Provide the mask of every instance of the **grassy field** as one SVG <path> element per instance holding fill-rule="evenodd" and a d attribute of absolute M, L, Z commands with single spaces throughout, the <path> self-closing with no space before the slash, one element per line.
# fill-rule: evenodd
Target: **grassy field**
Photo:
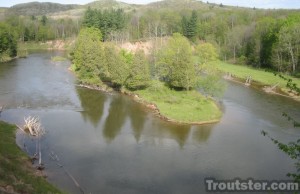
<path fill-rule="evenodd" d="M 60 56 L 53 56 L 55 57 L 51 57 L 51 60 L 54 62 L 66 61 L 67 59 L 67 58 Z"/>
<path fill-rule="evenodd" d="M 153 87 L 148 88 L 144 90 L 135 91 L 140 97 L 148 102 L 156 104 L 161 114 L 166 117 L 173 120 L 184 123 L 200 123 L 208 121 L 219 120 L 222 114 L 216 104 L 211 100 L 206 98 L 196 91 L 178 91 L 172 90 L 164 86 L 163 86 L 157 90 L 153 89 Z"/>
<path fill-rule="evenodd" d="M 15 142 L 15 137 L 16 127 L 7 123 L 0 121 L 0 194 L 3 190 L 7 189 L 11 191 L 13 189 L 14 193 L 37 193 L 41 194 L 46 193 L 62 193 L 57 189 L 51 185 L 43 178 L 36 175 L 35 174 L 28 156 L 23 152 L 20 149 Z"/>
<path fill-rule="evenodd" d="M 228 72 L 237 77 L 242 79 L 246 79 L 246 77 L 250 75 L 254 81 L 260 82 L 260 83 L 268 85 L 274 85 L 278 83 L 280 87 L 285 88 L 286 86 L 287 81 L 284 80 L 270 72 L 267 72 L 263 70 L 255 69 L 250 67 L 237 65 L 230 64 L 223 62 L 218 62 L 217 64 L 217 68 L 222 71 L 227 73 Z M 299 87 L 300 85 L 300 79 L 285 75 L 285 77 L 292 79 L 294 83 L 296 83 Z"/>
<path fill-rule="evenodd" d="M 30 42 L 24 42 L 26 43 L 20 42 L 18 44 L 18 49 L 21 50 L 45 50 L 49 48 L 49 45 L 45 43 L 35 42 L 36 41 L 32 41 Z"/>

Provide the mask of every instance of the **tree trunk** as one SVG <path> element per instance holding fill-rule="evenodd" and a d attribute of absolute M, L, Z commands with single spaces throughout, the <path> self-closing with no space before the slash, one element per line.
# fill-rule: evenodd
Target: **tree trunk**
<path fill-rule="evenodd" d="M 42 163 L 42 159 L 41 148 L 40 137 L 38 137 L 39 153 L 39 163 L 40 167 Z"/>
<path fill-rule="evenodd" d="M 236 46 L 234 45 L 233 53 L 234 55 L 234 63 L 236 63 Z"/>
<path fill-rule="evenodd" d="M 289 51 L 291 56 L 292 64 L 292 72 L 295 73 L 296 69 L 296 63 L 294 54 L 293 49 L 291 43 L 289 43 Z"/>

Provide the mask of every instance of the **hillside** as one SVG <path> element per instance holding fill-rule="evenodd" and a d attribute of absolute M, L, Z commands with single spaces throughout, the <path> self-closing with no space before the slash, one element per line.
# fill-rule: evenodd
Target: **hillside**
<path fill-rule="evenodd" d="M 83 6 L 86 8 L 90 7 L 94 9 L 123 9 L 125 11 L 130 11 L 136 9 L 140 7 L 142 7 L 142 5 L 128 4 L 120 1 L 112 0 L 100 0 L 96 1 L 89 3 Z"/>
<path fill-rule="evenodd" d="M 0 20 L 5 15 L 22 15 L 27 16 L 36 15 L 34 16 L 42 15 L 46 15 L 52 17 L 53 19 L 68 18 L 74 18 L 78 19 L 83 16 L 85 10 L 89 7 L 96 9 L 122 9 L 126 12 L 136 11 L 139 12 L 143 12 L 146 10 L 163 10 L 165 9 L 177 11 L 190 10 L 202 10 L 206 12 L 213 11 L 228 11 L 241 10 L 246 9 L 251 10 L 251 8 L 242 8 L 231 6 L 223 6 L 209 3 L 205 3 L 201 1 L 195 0 L 169 0 L 159 1 L 143 5 L 130 4 L 119 1 L 113 0 L 98 0 L 84 5 L 51 3 L 47 2 L 43 3 L 38 2 L 34 2 L 19 4 L 13 6 L 9 8 L 0 8 Z"/>
<path fill-rule="evenodd" d="M 6 14 L 11 15 L 35 15 L 46 15 L 52 13 L 70 10 L 72 9 L 76 9 L 81 7 L 82 6 L 73 4 L 67 5 L 55 3 L 48 3 L 50 2 L 44 3 L 36 2 L 32 2 L 30 3 L 18 4 L 13 6 L 8 9 L 7 8 Z"/>
<path fill-rule="evenodd" d="M 151 8 L 158 9 L 156 8 L 162 9 L 164 8 L 176 10 L 187 9 L 201 9 L 208 10 L 210 5 L 202 2 L 201 1 L 191 0 L 165 0 L 163 1 L 159 1 L 151 3 L 150 3 L 144 7 L 147 8 Z"/>

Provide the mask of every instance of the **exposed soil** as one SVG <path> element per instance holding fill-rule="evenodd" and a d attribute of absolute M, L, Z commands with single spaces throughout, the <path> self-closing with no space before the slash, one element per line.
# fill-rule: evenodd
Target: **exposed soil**
<path fill-rule="evenodd" d="M 51 41 L 48 41 L 43 44 L 47 44 L 48 45 L 48 49 L 59 50 L 66 50 L 70 47 L 75 44 L 75 40 L 55 40 Z"/>
<path fill-rule="evenodd" d="M 120 48 L 121 48 L 134 53 L 139 50 L 143 50 L 146 55 L 149 55 L 151 51 L 152 47 L 153 49 L 154 42 L 150 40 L 148 41 L 143 42 L 141 41 L 133 43 L 129 42 L 128 42 L 121 44 L 120 43 Z"/>

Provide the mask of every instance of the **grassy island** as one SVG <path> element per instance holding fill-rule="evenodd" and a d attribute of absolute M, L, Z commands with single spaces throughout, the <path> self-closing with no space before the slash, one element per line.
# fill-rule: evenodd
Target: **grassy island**
<path fill-rule="evenodd" d="M 221 112 L 211 97 L 205 97 L 196 90 L 199 89 L 207 96 L 213 96 L 221 91 L 218 76 L 214 74 L 215 71 L 213 65 L 208 64 L 208 61 L 213 61 L 216 57 L 216 52 L 214 46 L 208 43 L 198 45 L 194 53 L 188 39 L 178 33 L 173 34 L 173 36 L 168 38 L 166 43 L 156 55 L 157 61 L 153 62 L 150 55 L 146 55 L 142 49 L 135 52 L 130 52 L 121 49 L 110 42 L 103 43 L 101 40 L 102 35 L 100 30 L 95 28 L 83 28 L 80 32 L 72 53 L 74 65 L 70 68 L 75 72 L 82 84 L 88 87 L 92 85 L 101 87 L 91 87 L 95 89 L 104 90 L 111 87 L 123 93 L 139 97 L 134 99 L 144 104 L 155 111 L 159 117 L 165 120 L 177 123 L 192 124 L 203 124 L 217 122 L 221 116 Z M 202 60 L 195 61 L 194 59 L 200 57 Z"/>
<path fill-rule="evenodd" d="M 15 137 L 16 127 L 6 123 L 0 120 L 0 193 L 41 193 L 39 194 L 48 193 L 61 193 L 60 191 L 50 184 L 42 177 L 37 175 L 36 171 L 32 167 L 29 157 L 16 145 L 15 141 Z"/>
<path fill-rule="evenodd" d="M 165 88 L 155 91 L 150 88 L 143 90 L 139 90 L 134 92 L 141 98 L 147 102 L 152 103 L 156 105 L 162 117 L 166 117 L 168 120 L 173 121 L 179 123 L 191 123 L 198 124 L 213 123 L 219 121 L 222 114 L 219 108 L 214 101 L 201 95 L 199 92 L 194 90 L 190 91 L 177 91 L 164 87 Z"/>

